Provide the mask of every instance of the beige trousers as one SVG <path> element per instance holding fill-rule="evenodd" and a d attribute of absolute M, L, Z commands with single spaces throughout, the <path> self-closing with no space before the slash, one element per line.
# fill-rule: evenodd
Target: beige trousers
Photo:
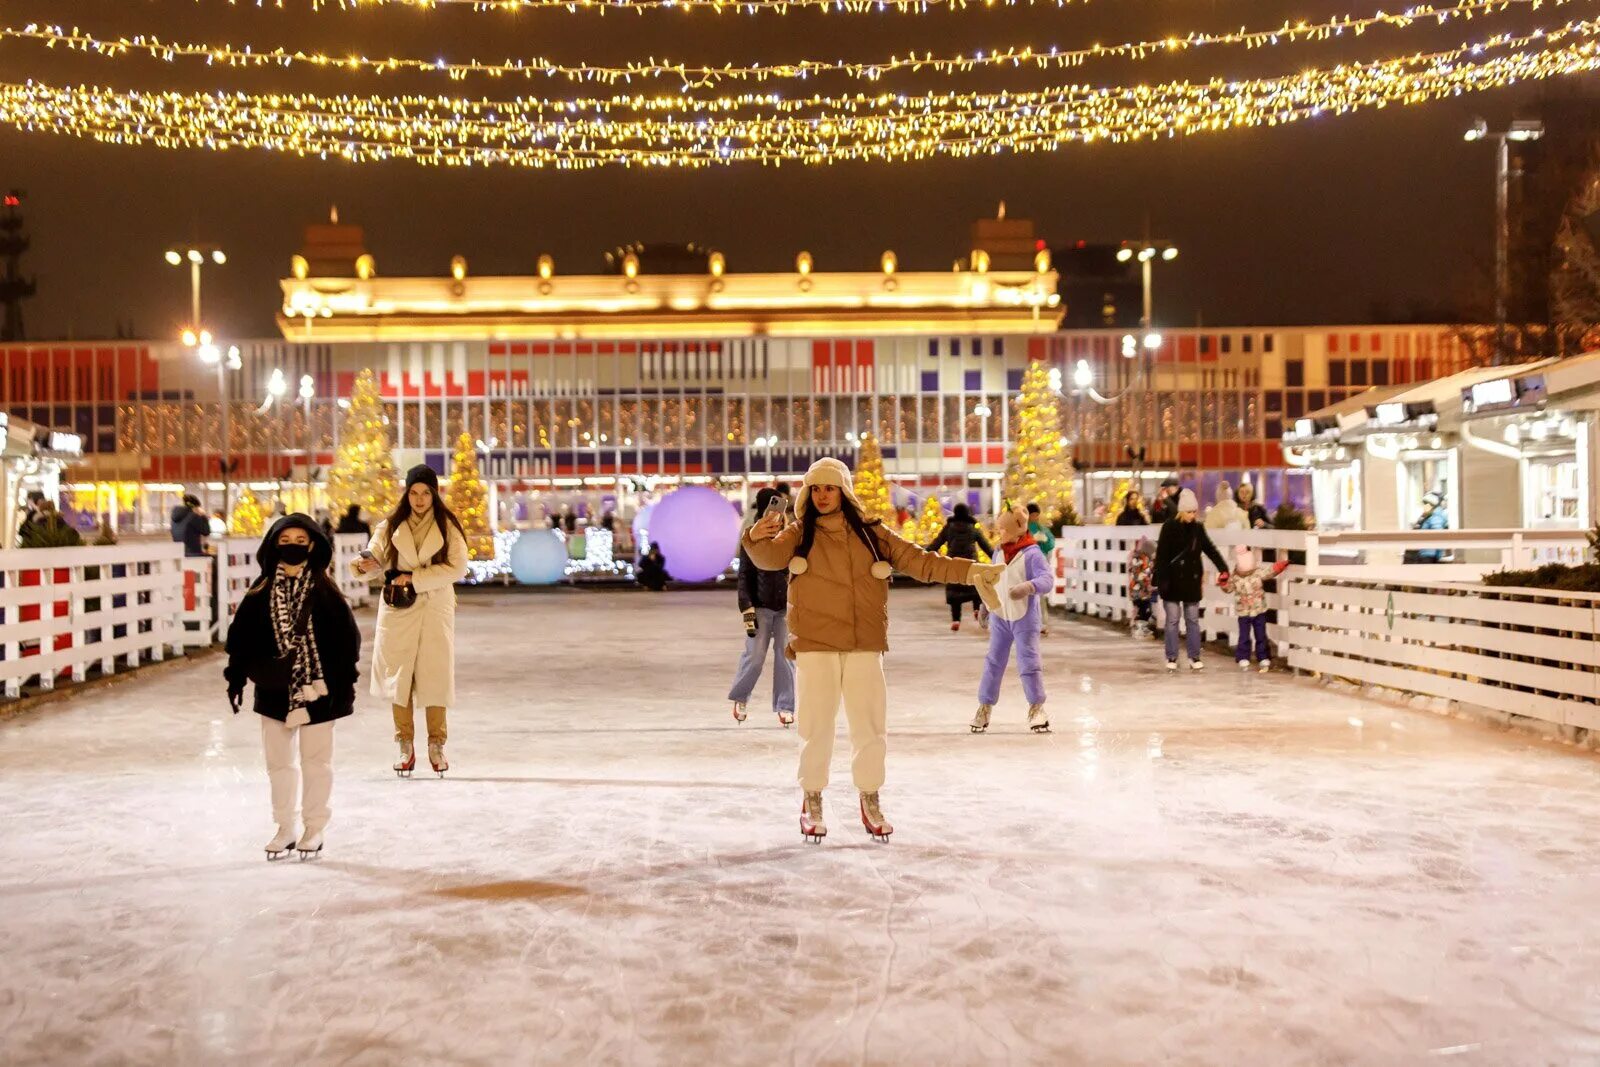
<path fill-rule="evenodd" d="M 333 780 L 333 722 L 294 727 L 265 716 L 260 716 L 264 750 L 270 785 L 274 821 L 279 827 L 292 828 L 299 824 L 303 814 L 305 832 L 309 834 L 325 828 L 331 817 L 330 803 Z"/>
<path fill-rule="evenodd" d="M 428 742 L 443 744 L 447 738 L 446 708 L 442 706 L 430 706 L 425 709 Z M 405 705 L 393 705 L 392 709 L 396 732 L 395 737 L 396 741 L 414 742 L 414 711 L 411 703 Z"/>
<path fill-rule="evenodd" d="M 877 792 L 885 779 L 886 733 L 886 685 L 880 652 L 803 652 L 796 654 L 796 697 L 798 733 L 801 741 L 799 781 L 804 792 L 820 792 L 827 786 L 840 704 L 844 706 L 852 748 L 852 779 L 858 791 Z"/>

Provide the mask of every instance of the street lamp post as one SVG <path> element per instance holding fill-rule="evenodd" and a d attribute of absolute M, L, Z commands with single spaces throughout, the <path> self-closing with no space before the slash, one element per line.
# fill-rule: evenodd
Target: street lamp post
<path fill-rule="evenodd" d="M 1496 240 L 1495 263 L 1495 310 L 1496 330 L 1493 362 L 1498 365 L 1504 362 L 1509 300 L 1509 189 L 1512 176 L 1509 142 L 1529 142 L 1539 140 L 1544 135 L 1544 127 L 1539 120 L 1515 120 L 1503 131 L 1492 131 L 1481 117 L 1463 134 L 1467 142 L 1490 140 L 1496 143 Z"/>
<path fill-rule="evenodd" d="M 1178 248 L 1169 241 L 1154 241 L 1148 240 L 1124 241 L 1116 256 L 1120 262 L 1126 263 L 1137 257 L 1141 267 L 1142 281 L 1142 303 L 1141 328 L 1148 331 L 1152 324 L 1152 284 L 1153 264 L 1158 257 L 1166 263 L 1176 259 L 1179 253 Z"/>
<path fill-rule="evenodd" d="M 225 377 L 226 369 L 238 369 L 240 365 L 238 349 L 230 346 L 225 361 L 222 351 L 214 345 L 211 333 L 204 327 L 201 312 L 201 278 L 203 266 L 208 262 L 216 266 L 224 265 L 228 259 L 222 249 L 209 245 L 191 245 L 171 248 L 165 252 L 165 261 L 174 268 L 188 264 L 191 284 L 191 321 L 182 334 L 183 344 L 197 350 L 202 362 L 216 365 L 220 414 L 221 441 L 219 450 L 223 492 L 223 511 L 225 518 L 231 515 L 229 496 L 230 480 L 229 454 L 231 450 L 229 407 Z"/>
<path fill-rule="evenodd" d="M 312 472 L 314 435 L 312 429 L 312 401 L 315 394 L 315 386 L 313 377 L 308 374 L 301 376 L 299 394 L 302 401 L 305 433 L 305 457 L 306 503 L 307 514 L 314 514 L 313 497 L 313 476 Z"/>

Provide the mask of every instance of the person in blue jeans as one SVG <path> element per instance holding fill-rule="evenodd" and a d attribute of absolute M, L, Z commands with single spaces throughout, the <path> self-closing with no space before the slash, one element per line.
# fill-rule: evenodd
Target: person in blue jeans
<path fill-rule="evenodd" d="M 788 727 L 794 723 L 795 696 L 793 664 L 786 655 L 788 632 L 786 619 L 788 573 L 784 571 L 764 571 L 755 566 L 741 546 L 739 561 L 738 600 L 747 638 L 729 695 L 734 721 L 745 722 L 748 701 L 761 676 L 769 645 L 772 651 L 773 675 L 773 708 L 781 725 Z M 754 505 L 746 514 L 745 529 L 762 517 L 779 490 L 765 487 L 758 492 Z"/>
<path fill-rule="evenodd" d="M 1165 648 L 1168 671 L 1177 671 L 1180 615 L 1184 626 L 1191 671 L 1202 671 L 1202 636 L 1199 623 L 1199 612 L 1204 586 L 1203 557 L 1211 559 L 1218 571 L 1220 584 L 1226 589 L 1229 579 L 1227 564 L 1199 520 L 1198 499 L 1192 489 L 1184 488 L 1179 495 L 1176 516 L 1163 523 L 1157 547 L 1154 569 L 1154 580 L 1165 610 Z"/>

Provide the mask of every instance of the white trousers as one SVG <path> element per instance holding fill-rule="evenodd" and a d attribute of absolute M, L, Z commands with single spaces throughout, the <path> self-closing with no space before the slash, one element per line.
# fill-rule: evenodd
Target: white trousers
<path fill-rule="evenodd" d="M 307 834 L 324 829 L 331 818 L 330 803 L 333 781 L 333 722 L 290 728 L 278 720 L 261 715 L 263 744 L 270 785 L 274 822 L 281 827 L 292 828 L 299 823 L 303 809 L 304 827 Z"/>
<path fill-rule="evenodd" d="M 886 685 L 880 652 L 801 652 L 796 655 L 796 695 L 798 732 L 801 742 L 799 781 L 804 792 L 820 792 L 827 786 L 841 699 L 845 709 L 852 749 L 852 778 L 858 791 L 877 792 L 885 779 L 886 731 Z"/>

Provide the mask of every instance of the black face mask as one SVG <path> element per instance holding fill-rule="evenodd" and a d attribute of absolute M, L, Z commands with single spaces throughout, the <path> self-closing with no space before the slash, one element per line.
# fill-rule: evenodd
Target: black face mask
<path fill-rule="evenodd" d="M 277 547 L 280 561 L 291 566 L 298 566 L 306 563 L 310 555 L 310 546 L 302 544 L 285 544 Z"/>

